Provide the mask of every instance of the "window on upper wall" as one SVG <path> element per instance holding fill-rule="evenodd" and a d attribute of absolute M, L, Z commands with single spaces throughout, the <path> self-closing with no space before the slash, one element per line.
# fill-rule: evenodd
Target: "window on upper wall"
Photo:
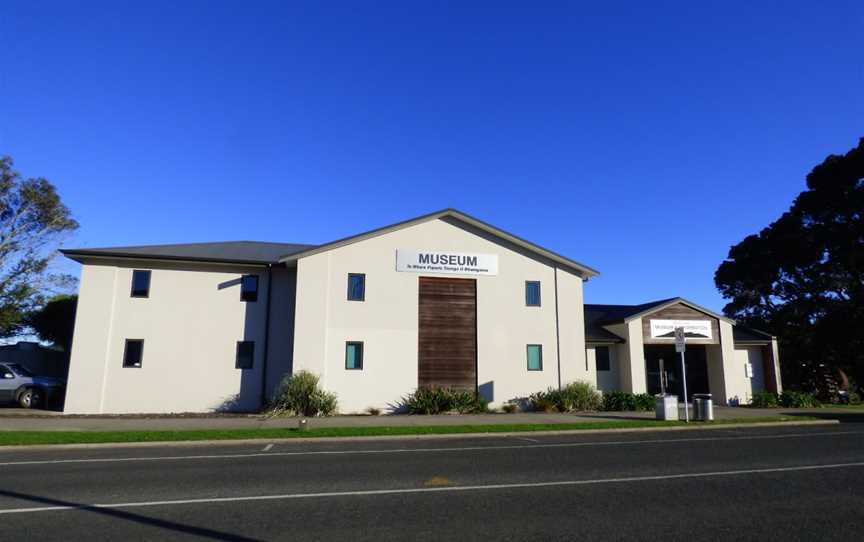
<path fill-rule="evenodd" d="M 348 276 L 347 295 L 347 299 L 353 301 L 365 301 L 365 274 L 353 273 L 349 273 Z"/>
<path fill-rule="evenodd" d="M 133 270 L 132 276 L 131 297 L 147 298 L 149 294 L 151 274 L 151 270 Z"/>
<path fill-rule="evenodd" d="M 610 371 L 610 350 L 609 346 L 595 346 L 595 351 L 596 371 Z"/>
<path fill-rule="evenodd" d="M 259 277 L 256 275 L 245 275 L 241 277 L 241 301 L 250 302 L 255 302 L 258 298 Z"/>
<path fill-rule="evenodd" d="M 543 367 L 542 352 L 542 345 L 527 345 L 527 367 L 529 371 L 542 371 Z"/>
<path fill-rule="evenodd" d="M 346 342 L 345 367 L 348 370 L 363 370 L 363 342 Z"/>
<path fill-rule="evenodd" d="M 125 344 L 123 360 L 123 368 L 139 368 L 142 366 L 143 356 L 143 347 L 144 341 L 140 339 L 126 339 Z"/>
<path fill-rule="evenodd" d="M 541 306 L 541 283 L 538 281 L 526 281 L 525 286 L 525 292 L 526 306 Z"/>
<path fill-rule="evenodd" d="M 254 341 L 237 341 L 235 369 L 252 369 L 254 362 Z"/>

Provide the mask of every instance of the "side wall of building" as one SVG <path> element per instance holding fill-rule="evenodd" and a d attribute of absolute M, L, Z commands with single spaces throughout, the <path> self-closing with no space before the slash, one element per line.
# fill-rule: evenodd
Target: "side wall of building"
<path fill-rule="evenodd" d="M 295 319 L 296 285 L 296 268 L 274 267 L 272 273 L 271 313 L 269 322 L 270 330 L 268 339 L 269 345 L 269 350 L 267 362 L 266 389 L 266 397 L 270 398 L 277 389 L 281 380 L 292 372 Z"/>
<path fill-rule="evenodd" d="M 73 413 L 142 413 L 205 412 L 219 410 L 254 410 L 260 406 L 264 354 L 267 288 L 266 268 L 187 264 L 155 264 L 146 261 L 116 262 L 83 266 L 71 359 L 65 411 Z M 135 269 L 151 269 L 150 293 L 148 298 L 130 297 L 132 273 Z M 143 339 L 142 367 L 122 367 L 126 339 Z M 253 369 L 235 369 L 237 341 L 255 341 Z M 240 301 L 240 278 L 245 274 L 259 275 L 259 292 L 257 302 Z M 271 345 L 271 357 L 279 360 L 282 367 L 290 364 L 290 349 L 280 354 L 291 341 L 279 334 Z M 285 275 L 278 280 L 290 282 L 290 275 Z"/>
<path fill-rule="evenodd" d="M 586 362 L 588 366 L 594 368 L 594 373 L 595 377 L 593 381 L 589 380 L 596 385 L 597 389 L 603 392 L 616 391 L 621 391 L 619 349 L 623 346 L 620 344 L 615 344 L 603 345 L 593 344 L 587 346 L 586 351 L 587 358 Z M 609 350 L 609 371 L 604 371 L 596 370 L 596 349 L 601 346 L 606 346 Z"/>
<path fill-rule="evenodd" d="M 454 220 L 437 219 L 299 259 L 297 269 L 297 315 L 294 349 L 294 370 L 306 369 L 320 375 L 324 387 L 337 393 L 342 412 L 358 412 L 370 407 L 395 409 L 401 398 L 418 386 L 418 277 L 439 275 L 396 271 L 396 249 L 413 249 L 499 255 L 498 273 L 494 276 L 463 276 L 477 281 L 477 379 L 481 393 L 496 405 L 558 384 L 558 339 L 556 335 L 556 284 L 555 266 L 515 246 L 508 245 L 485 232 Z M 561 341 L 561 379 L 579 379 L 585 372 L 584 321 L 581 278 L 559 269 L 558 325 Z M 345 344 L 348 340 L 364 342 L 363 370 L 345 370 Z M 350 272 L 366 274 L 365 301 L 347 301 L 347 277 Z M 543 371 L 527 371 L 526 345 L 543 345 Z M 541 307 L 527 307 L 525 301 L 525 281 L 541 281 Z"/>

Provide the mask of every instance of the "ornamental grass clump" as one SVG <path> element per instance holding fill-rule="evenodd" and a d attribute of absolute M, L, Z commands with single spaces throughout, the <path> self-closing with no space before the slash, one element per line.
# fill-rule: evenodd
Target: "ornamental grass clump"
<path fill-rule="evenodd" d="M 488 402 L 471 391 L 456 390 L 442 387 L 421 387 L 402 399 L 400 403 L 401 409 L 410 414 L 430 415 L 448 413 L 470 414 L 488 412 Z"/>
<path fill-rule="evenodd" d="M 336 413 L 338 405 L 336 395 L 320 388 L 318 376 L 307 371 L 300 371 L 292 375 L 286 376 L 280 383 L 279 388 L 275 396 L 268 406 L 267 413 L 274 416 L 328 416 Z"/>
<path fill-rule="evenodd" d="M 560 389 L 549 388 L 545 391 L 537 392 L 528 397 L 533 410 L 545 412 L 556 412 L 593 411 L 599 410 L 602 405 L 602 396 L 590 383 L 577 381 L 571 383 Z"/>

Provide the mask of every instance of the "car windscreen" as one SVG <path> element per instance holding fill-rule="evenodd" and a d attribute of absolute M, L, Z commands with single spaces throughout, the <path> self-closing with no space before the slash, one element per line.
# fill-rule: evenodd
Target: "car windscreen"
<path fill-rule="evenodd" d="M 11 370 L 19 376 L 26 377 L 34 377 L 33 373 L 24 367 L 19 364 L 15 363 L 9 363 L 11 364 L 6 364 Z"/>

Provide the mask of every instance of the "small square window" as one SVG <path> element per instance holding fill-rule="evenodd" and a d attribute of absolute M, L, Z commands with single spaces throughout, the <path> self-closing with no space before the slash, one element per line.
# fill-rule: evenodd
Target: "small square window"
<path fill-rule="evenodd" d="M 542 345 L 527 345 L 527 367 L 529 371 L 542 371 L 543 367 L 542 352 Z"/>
<path fill-rule="evenodd" d="M 151 270 L 134 270 L 132 276 L 131 297 L 146 298 L 149 296 L 149 292 L 151 275 Z"/>
<path fill-rule="evenodd" d="M 123 360 L 123 368 L 139 368 L 142 366 L 143 354 L 143 347 L 144 341 L 139 339 L 126 339 L 125 344 Z"/>
<path fill-rule="evenodd" d="M 596 371 L 610 371 L 610 350 L 608 346 L 597 346 L 595 349 Z"/>
<path fill-rule="evenodd" d="M 526 281 L 526 288 L 525 292 L 526 302 L 526 306 L 541 306 L 541 283 L 538 281 Z"/>
<path fill-rule="evenodd" d="M 256 275 L 244 275 L 241 279 L 241 301 L 250 302 L 256 302 L 258 298 L 258 293 L 259 277 Z"/>
<path fill-rule="evenodd" d="M 345 362 L 347 370 L 363 370 L 363 342 L 347 342 L 346 347 Z"/>
<path fill-rule="evenodd" d="M 365 274 L 350 273 L 348 276 L 348 286 L 347 299 L 353 301 L 365 301 Z"/>
<path fill-rule="evenodd" d="M 254 341 L 237 341 L 235 369 L 252 369 L 254 364 Z"/>

